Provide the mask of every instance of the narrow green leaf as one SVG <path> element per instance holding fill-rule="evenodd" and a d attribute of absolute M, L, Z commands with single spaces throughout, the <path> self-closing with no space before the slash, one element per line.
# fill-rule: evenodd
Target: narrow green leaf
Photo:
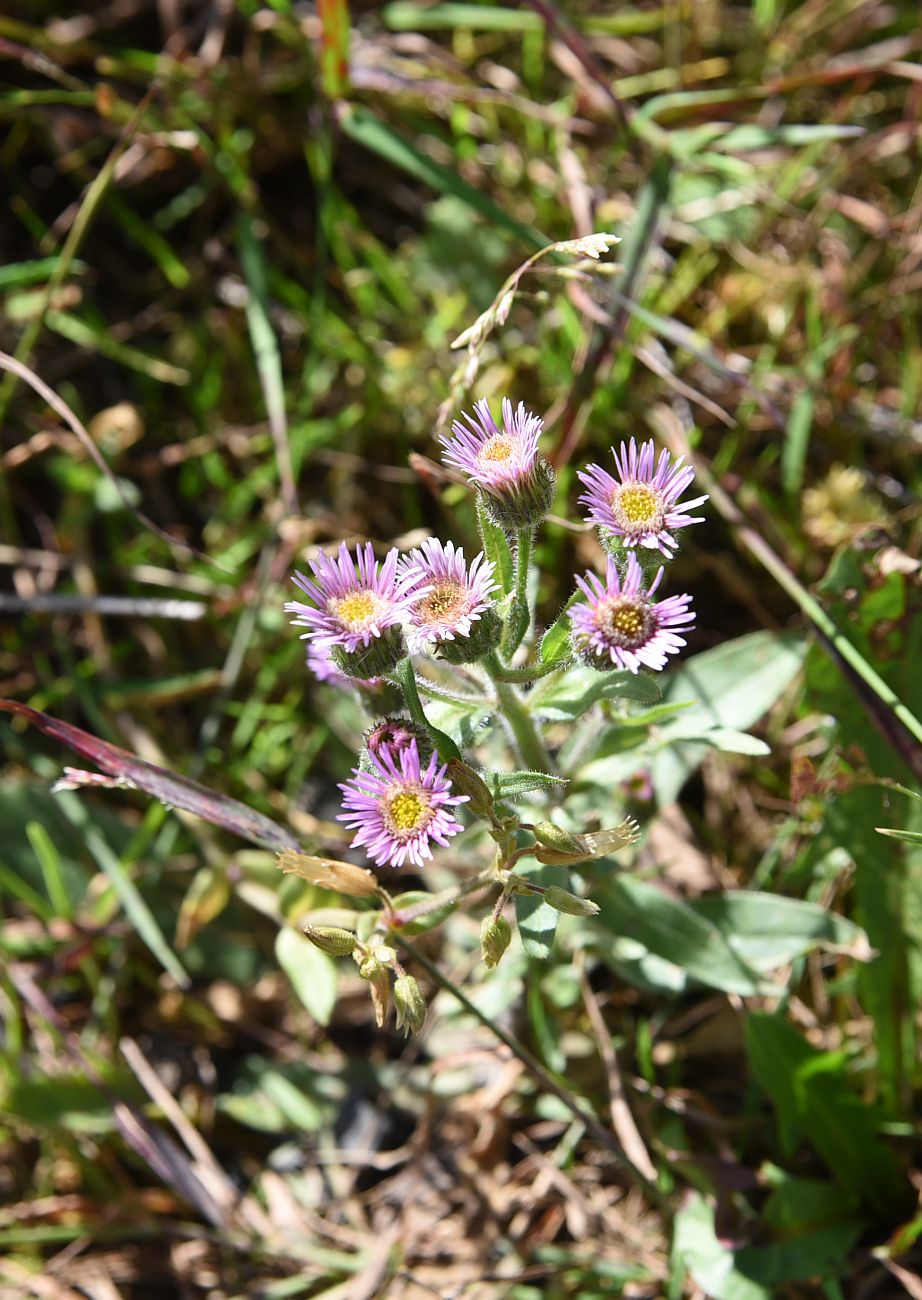
<path fill-rule="evenodd" d="M 85 844 L 101 869 L 109 879 L 129 919 L 142 940 L 180 987 L 184 989 L 189 987 L 191 982 L 185 970 L 171 949 L 146 901 L 116 855 L 112 851 L 107 843 L 94 827 L 87 825 L 83 830 Z"/>
<path fill-rule="evenodd" d="M 64 881 L 60 856 L 46 829 L 41 823 L 30 821 L 26 827 L 26 831 L 41 868 L 46 889 L 55 912 L 59 917 L 68 918 L 72 915 L 73 909 Z"/>
<path fill-rule="evenodd" d="M 477 522 L 486 558 L 495 565 L 495 576 L 499 583 L 502 594 L 507 595 L 512 591 L 514 583 L 514 565 L 512 551 L 506 533 L 488 517 L 478 493 L 477 498 Z"/>
<path fill-rule="evenodd" d="M 483 192 L 470 185 L 455 171 L 436 162 L 387 124 L 367 110 L 353 105 L 340 119 L 340 126 L 345 135 L 438 192 L 456 197 L 492 225 L 501 227 L 535 250 L 545 247 L 551 240 L 541 232 L 516 220 L 501 209 Z"/>
<path fill-rule="evenodd" d="M 549 790 L 566 785 L 568 780 L 541 772 L 527 771 L 517 771 L 509 773 L 492 773 L 487 778 L 487 782 L 495 799 L 500 800 L 515 799 L 535 790 Z"/>

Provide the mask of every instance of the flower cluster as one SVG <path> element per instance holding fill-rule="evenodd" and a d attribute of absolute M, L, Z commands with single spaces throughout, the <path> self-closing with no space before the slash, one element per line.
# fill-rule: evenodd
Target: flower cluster
<path fill-rule="evenodd" d="M 694 480 L 694 470 L 679 458 L 674 463 L 668 451 L 662 451 L 657 461 L 652 439 L 638 447 L 633 437 L 628 445 L 622 442 L 619 451 L 611 448 L 618 478 L 593 463 L 577 474 L 587 490 L 578 500 L 587 507 L 587 521 L 597 526 L 600 540 L 608 553 L 605 582 L 592 572 L 576 578 L 577 588 L 587 600 L 574 606 L 571 615 L 571 644 L 578 657 L 593 667 L 626 669 L 636 674 L 643 666 L 658 672 L 686 643 L 683 634 L 694 629 L 690 595 L 684 594 L 656 602 L 652 599 L 666 572 L 661 564 L 648 584 L 636 551 L 657 551 L 667 562 L 679 549 L 675 531 L 704 520 L 689 513 L 709 499 L 705 495 L 683 502 L 679 500 Z"/>
<path fill-rule="evenodd" d="M 420 703 L 414 656 L 429 655 L 450 665 L 478 665 L 476 681 L 491 677 L 497 684 L 497 701 L 514 711 L 518 697 L 501 683 L 528 679 L 532 669 L 512 663 L 529 626 L 528 573 L 534 532 L 551 508 L 557 480 L 538 450 L 543 421 L 520 404 L 504 400 L 500 425 L 483 398 L 442 439 L 445 463 L 462 474 L 476 491 L 485 539 L 491 527 L 505 531 L 516 571 L 501 605 L 495 564 L 480 553 L 469 564 L 456 544 L 432 538 L 402 556 L 393 548 L 379 564 L 368 542 L 351 553 L 343 542 L 335 557 L 320 553 L 310 561 L 310 577 L 298 572 L 293 580 L 306 598 L 285 605 L 308 641 L 308 663 L 320 681 L 354 684 L 377 696 L 378 714 L 387 714 L 367 732 L 362 756 L 350 780 L 342 785 L 345 811 L 339 817 L 354 834 L 353 847 L 363 848 L 377 865 L 422 867 L 436 845 L 444 846 L 463 829 L 455 813 L 465 802 L 502 834 L 486 785 L 459 759 L 456 743 L 432 726 Z M 651 569 L 651 551 L 667 563 L 678 549 L 677 532 L 702 520 L 692 513 L 707 497 L 684 500 L 695 471 L 663 450 L 657 458 L 652 440 L 638 446 L 633 438 L 612 451 L 617 477 L 591 463 L 577 475 L 586 489 L 579 499 L 608 556 L 604 577 L 590 572 L 576 578 L 578 599 L 569 612 L 571 657 L 601 670 L 660 671 L 683 646 L 695 620 L 687 593 L 655 601 L 666 568 Z M 473 781 L 484 787 L 478 800 L 452 790 L 447 760 L 464 789 Z M 389 710 L 398 685 L 411 716 Z M 547 752 L 538 738 L 529 757 L 540 768 Z M 521 715 L 509 732 L 522 744 Z M 420 677 L 431 693 L 437 684 Z"/>

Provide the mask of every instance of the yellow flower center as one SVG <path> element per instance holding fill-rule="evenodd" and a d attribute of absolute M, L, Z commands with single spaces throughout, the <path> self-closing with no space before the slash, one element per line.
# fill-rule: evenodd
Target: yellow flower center
<path fill-rule="evenodd" d="M 330 600 L 329 606 L 334 615 L 348 628 L 355 629 L 368 624 L 379 611 L 379 600 L 374 593 L 367 591 L 355 591 L 343 597 Z"/>
<path fill-rule="evenodd" d="M 621 648 L 633 650 L 641 646 L 649 639 L 653 626 L 653 616 L 648 606 L 644 603 L 624 597 L 613 597 L 599 603 L 597 617 L 599 626 L 614 643 Z"/>
<path fill-rule="evenodd" d="M 446 581 L 435 586 L 431 593 L 422 600 L 417 607 L 417 614 L 421 622 L 428 623 L 439 622 L 451 618 L 461 612 L 464 603 L 465 589 L 461 584 L 451 581 Z"/>
<path fill-rule="evenodd" d="M 486 444 L 479 455 L 481 459 L 490 462 L 500 462 L 507 461 L 513 455 L 513 443 L 507 438 L 499 436 L 493 436 Z"/>
<path fill-rule="evenodd" d="M 400 832 L 406 832 L 419 829 L 425 815 L 428 810 L 426 804 L 419 794 L 409 790 L 404 789 L 392 796 L 388 804 L 388 818 L 393 830 Z"/>
<path fill-rule="evenodd" d="M 648 484 L 636 482 L 618 487 L 612 496 L 611 505 L 616 519 L 626 533 L 639 533 L 662 530 L 664 522 L 664 513 L 662 497 L 657 489 Z"/>

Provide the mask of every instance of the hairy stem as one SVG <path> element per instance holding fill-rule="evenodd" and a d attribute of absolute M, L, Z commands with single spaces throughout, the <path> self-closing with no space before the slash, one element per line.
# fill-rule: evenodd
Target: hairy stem
<path fill-rule="evenodd" d="M 431 737 L 441 761 L 446 762 L 452 758 L 461 758 L 460 752 L 454 742 L 450 737 L 430 723 L 425 714 L 419 694 L 415 673 L 409 655 L 399 663 L 394 671 L 394 677 L 402 692 L 406 706 L 413 721 L 418 725 L 424 727 Z"/>
<path fill-rule="evenodd" d="M 484 662 L 494 681 L 498 706 L 508 724 L 514 738 L 519 757 L 526 768 L 553 774 L 555 767 L 527 705 L 512 685 L 501 679 L 502 666 L 494 653 L 485 658 Z"/>

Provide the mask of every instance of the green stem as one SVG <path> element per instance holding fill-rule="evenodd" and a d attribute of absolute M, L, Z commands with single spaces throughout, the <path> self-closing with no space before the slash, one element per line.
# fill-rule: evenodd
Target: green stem
<path fill-rule="evenodd" d="M 506 624 L 501 648 L 503 656 L 509 660 L 521 643 L 530 625 L 530 613 L 528 605 L 528 581 L 534 536 L 534 531 L 531 527 L 517 530 L 515 581 L 513 598 Z"/>
<path fill-rule="evenodd" d="M 429 722 L 422 707 L 415 674 L 410 658 L 407 656 L 399 663 L 394 671 L 394 677 L 402 692 L 406 706 L 413 721 L 418 725 L 424 727 L 431 737 L 441 761 L 446 762 L 452 758 L 461 758 L 460 752 L 452 739 Z"/>
<path fill-rule="evenodd" d="M 519 667 L 508 667 L 497 660 L 494 675 L 494 680 L 498 681 L 528 683 L 539 679 L 559 670 L 561 666 L 559 662 L 543 664 L 535 664 Z"/>
<path fill-rule="evenodd" d="M 483 662 L 494 681 L 497 703 L 511 729 L 519 756 L 524 766 L 529 769 L 551 773 L 555 772 L 555 766 L 526 704 L 512 685 L 504 681 L 497 671 L 502 672 L 502 667 L 495 653 L 485 657 Z"/>
<path fill-rule="evenodd" d="M 418 690 L 431 698 L 451 703 L 458 703 L 466 705 L 482 705 L 489 702 L 485 696 L 459 692 L 450 691 L 435 683 L 421 674 L 417 681 Z"/>

